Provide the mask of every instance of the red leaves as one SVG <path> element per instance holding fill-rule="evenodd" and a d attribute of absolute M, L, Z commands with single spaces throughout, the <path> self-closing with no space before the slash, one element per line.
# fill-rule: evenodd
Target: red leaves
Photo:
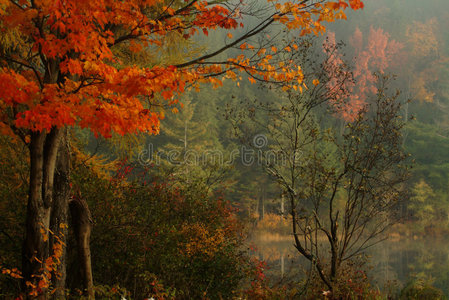
<path fill-rule="evenodd" d="M 336 10 L 342 8 L 342 9 L 346 9 L 348 6 L 355 10 L 364 8 L 364 3 L 360 0 L 349 0 L 349 5 L 348 5 L 347 1 L 343 0 L 339 0 L 339 2 L 329 2 L 329 6 L 333 9 Z"/>
<path fill-rule="evenodd" d="M 24 59 L 40 59 L 47 76 L 29 69 L 19 74 L 7 69 L 0 71 L 0 88 L 3 92 L 0 101 L 1 108 L 21 106 L 14 122 L 17 126 L 34 130 L 40 130 L 69 125 L 77 125 L 107 137 L 114 131 L 121 134 L 143 131 L 157 133 L 162 112 L 148 111 L 150 102 L 160 101 L 169 106 L 177 103 L 177 96 L 183 92 L 187 83 L 199 88 L 199 83 L 208 83 L 216 87 L 221 86 L 221 80 L 213 75 L 224 74 L 235 80 L 241 79 L 237 72 L 249 72 L 254 78 L 285 82 L 285 87 L 301 88 L 303 77 L 301 67 L 276 60 L 276 56 L 296 49 L 295 45 L 279 48 L 269 46 L 269 51 L 240 42 L 241 54 L 228 59 L 224 64 L 206 65 L 201 62 L 182 69 L 156 64 L 150 68 L 128 66 L 119 60 L 119 56 L 113 51 L 114 43 L 120 43 L 124 50 L 139 53 L 151 47 L 162 47 L 164 38 L 169 32 L 176 32 L 187 39 L 200 31 L 207 37 L 210 31 L 218 28 L 233 29 L 243 25 L 240 9 L 231 10 L 221 4 L 210 4 L 206 1 L 196 1 L 189 7 L 189 3 L 174 2 L 169 6 L 159 5 L 166 2 L 160 0 L 132 1 L 101 0 L 95 1 L 77 0 L 55 1 L 44 0 L 37 2 L 38 10 L 30 9 L 25 1 L 22 9 L 7 1 L 0 11 L 0 30 L 18 29 L 27 49 L 32 49 L 30 54 L 24 55 Z M 294 1 L 275 4 L 280 12 L 274 19 L 289 29 L 299 28 L 303 34 L 324 32 L 324 27 L 321 22 L 330 22 L 342 17 L 340 10 L 350 6 L 354 9 L 363 8 L 363 2 L 355 0 L 346 1 L 341 0 L 316 4 L 313 9 L 306 9 L 304 3 Z M 260 59 L 255 63 L 247 58 L 257 54 Z M 24 65 L 36 65 L 34 61 L 24 61 Z M 158 18 L 152 19 L 148 11 L 153 11 Z M 59 66 L 49 65 L 60 60 Z"/>
<path fill-rule="evenodd" d="M 203 1 L 204 2 L 195 2 L 194 5 L 198 12 L 195 17 L 193 23 L 196 27 L 214 29 L 220 27 L 226 29 L 234 29 L 238 27 L 238 23 L 232 16 L 231 12 L 226 8 L 222 6 L 218 5 L 207 7 L 207 2 Z"/>
<path fill-rule="evenodd" d="M 39 91 L 39 88 L 34 81 L 30 81 L 23 76 L 14 72 L 14 71 L 5 68 L 0 71 L 0 89 L 2 92 L 1 99 L 3 103 L 10 106 L 14 106 L 18 104 L 24 104 L 31 103 L 34 97 L 36 97 Z"/>
<path fill-rule="evenodd" d="M 80 61 L 78 60 L 68 59 L 60 63 L 60 69 L 62 73 L 74 75 L 82 75 L 83 73 L 83 69 Z"/>
<path fill-rule="evenodd" d="M 355 10 L 364 8 L 364 3 L 362 1 L 358 0 L 349 0 L 349 1 L 351 8 Z"/>

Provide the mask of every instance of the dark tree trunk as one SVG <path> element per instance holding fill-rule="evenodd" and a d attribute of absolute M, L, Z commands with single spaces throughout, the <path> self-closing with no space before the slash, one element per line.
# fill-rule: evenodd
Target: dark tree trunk
<path fill-rule="evenodd" d="M 30 182 L 29 195 L 27 207 L 25 238 L 22 251 L 22 266 L 24 290 L 28 295 L 38 284 L 42 277 L 44 264 L 49 255 L 49 239 L 50 219 L 53 202 L 53 187 L 57 153 L 59 145 L 60 133 L 60 129 L 53 129 L 47 134 L 45 130 L 42 132 L 32 132 L 29 150 L 30 148 Z M 45 288 L 41 291 L 41 295 L 45 295 Z"/>
<path fill-rule="evenodd" d="M 65 299 L 66 277 L 67 277 L 66 268 L 67 253 L 66 249 L 68 233 L 68 215 L 70 191 L 70 149 L 67 134 L 67 130 L 65 129 L 62 134 L 57 158 L 54 185 L 54 201 L 51 214 L 50 223 L 50 229 L 58 236 L 59 241 L 53 236 L 50 240 L 50 250 L 56 242 L 62 242 L 63 248 L 62 247 L 63 252 L 60 258 L 60 263 L 56 272 L 52 277 L 52 285 L 55 290 L 53 295 L 53 299 Z"/>
<path fill-rule="evenodd" d="M 82 195 L 78 195 L 72 199 L 69 204 L 70 208 L 71 218 L 75 235 L 77 242 L 78 254 L 79 258 L 81 275 L 86 293 L 88 299 L 94 299 L 93 280 L 91 264 L 90 239 L 92 224 L 91 214 L 86 201 L 80 197 Z"/>

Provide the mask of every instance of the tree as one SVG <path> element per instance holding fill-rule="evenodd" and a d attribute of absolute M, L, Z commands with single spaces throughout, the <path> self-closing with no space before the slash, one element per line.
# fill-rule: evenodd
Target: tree
<path fill-rule="evenodd" d="M 339 285 L 344 266 L 368 247 L 382 240 L 382 234 L 392 221 L 391 208 L 405 196 L 403 184 L 407 177 L 407 156 L 402 152 L 400 105 L 397 100 L 399 94 L 387 95 L 386 78 L 380 76 L 376 96 L 367 103 L 358 113 L 354 120 L 346 125 L 343 132 L 339 132 L 329 127 L 328 115 L 323 115 L 323 104 L 333 108 L 335 102 L 330 93 L 337 96 L 347 95 L 346 82 L 340 76 L 337 82 L 332 74 L 351 74 L 342 64 L 335 64 L 335 57 L 328 55 L 322 65 L 311 64 L 310 69 L 306 69 L 309 76 L 304 79 L 310 88 L 302 93 L 289 93 L 273 102 L 251 104 L 247 110 L 253 112 L 246 115 L 248 125 L 239 126 L 240 132 L 245 133 L 246 127 L 256 126 L 258 131 L 265 135 L 267 143 L 258 150 L 263 160 L 263 168 L 283 190 L 289 199 L 289 216 L 295 247 L 301 255 L 309 261 L 314 274 L 320 279 L 324 287 L 328 289 L 338 298 Z M 310 56 L 304 55 L 306 61 L 314 61 Z M 254 116 L 263 114 L 264 118 Z M 335 53 L 330 49 L 329 54 Z"/>
<path fill-rule="evenodd" d="M 269 166 L 269 170 L 289 194 L 291 219 L 296 248 L 311 264 L 324 284 L 334 295 L 338 295 L 340 280 L 343 276 L 342 267 L 370 246 L 382 240 L 382 233 L 392 224 L 391 208 L 405 196 L 402 186 L 407 177 L 406 155 L 402 153 L 400 111 L 400 106 L 397 102 L 397 96 L 390 97 L 384 94 L 385 90 L 382 86 L 378 92 L 376 99 L 362 110 L 354 121 L 348 124 L 342 136 L 335 132 L 321 133 L 319 128 L 305 124 L 308 133 L 315 132 L 315 139 L 311 141 L 310 148 L 302 151 L 310 153 L 299 163 L 291 164 L 287 169 L 274 164 Z M 299 117 L 305 113 L 298 110 Z M 299 141 L 304 139 L 299 135 Z M 320 243 L 324 239 L 327 243 Z"/>
<path fill-rule="evenodd" d="M 208 137 L 210 122 L 199 122 L 197 108 L 198 101 L 192 101 L 192 94 L 184 94 L 182 102 L 183 106 L 181 111 L 177 114 L 169 117 L 162 127 L 163 135 L 168 141 L 156 150 L 158 156 L 161 164 L 165 166 L 169 173 L 173 174 L 180 184 L 189 184 L 190 180 L 196 177 L 203 177 L 206 185 L 213 185 L 220 181 L 213 178 L 224 172 L 223 149 L 219 143 Z M 209 178 L 211 182 L 207 182 Z"/>
<path fill-rule="evenodd" d="M 187 40 L 200 32 L 207 36 L 209 31 L 218 28 L 231 30 L 243 25 L 241 15 L 251 14 L 251 5 L 198 1 L 167 1 L 159 0 L 137 1 L 12 1 L 0 2 L 0 24 L 3 35 L 9 37 L 1 44 L 0 60 L 2 67 L 0 76 L 2 123 L 27 144 L 30 151 L 30 181 L 22 268 L 28 291 L 33 290 L 35 295 L 46 292 L 46 285 L 39 282 L 45 260 L 49 257 L 50 243 L 43 237 L 53 224 L 59 224 L 67 210 L 69 171 L 67 151 L 65 145 L 67 125 L 90 129 L 97 135 L 110 137 L 112 132 L 120 134 L 139 132 L 158 133 L 160 121 L 163 117 L 163 107 L 177 103 L 176 94 L 183 93 L 187 85 L 197 86 L 204 81 L 219 86 L 221 82 L 216 76 L 223 75 L 229 78 L 238 78 L 234 71 L 243 71 L 260 80 L 282 82 L 286 88 L 301 85 L 302 71 L 298 66 L 289 63 L 288 55 L 292 50 L 293 44 L 278 49 L 274 46 L 268 49 L 260 45 L 250 45 L 251 39 L 275 22 L 289 29 L 300 30 L 301 35 L 324 32 L 323 23 L 344 17 L 343 9 L 349 6 L 354 9 L 362 8 L 363 4 L 360 0 L 318 2 L 312 5 L 313 1 L 269 2 L 259 17 L 261 21 L 236 38 L 230 33 L 224 44 L 212 51 L 175 65 L 166 65 L 162 62 L 145 66 L 129 65 L 120 60 L 119 52 L 151 53 L 163 47 L 169 33 L 177 33 Z M 212 59 L 232 47 L 244 53 L 217 63 Z M 55 178 L 56 171 L 61 175 Z"/>
<path fill-rule="evenodd" d="M 392 66 L 397 59 L 397 55 L 403 47 L 403 45 L 390 38 L 389 34 L 384 32 L 381 28 L 370 27 L 370 31 L 368 37 L 364 40 L 362 33 L 358 27 L 350 39 L 350 43 L 354 51 L 353 64 L 354 62 L 353 81 L 346 81 L 345 93 L 332 100 L 338 106 L 338 115 L 347 121 L 352 121 L 357 117 L 358 111 L 363 109 L 369 96 L 376 94 L 376 77 L 372 72 L 377 72 L 381 74 L 385 74 L 388 68 Z M 329 31 L 327 40 L 324 46 L 324 51 L 331 55 L 333 65 L 343 64 L 342 55 L 335 51 L 331 54 L 328 49 L 335 49 L 336 42 L 334 33 Z M 330 73 L 329 76 L 334 79 L 330 80 L 328 84 L 328 89 L 332 90 L 334 85 L 339 81 L 338 77 L 347 77 L 347 74 Z"/>

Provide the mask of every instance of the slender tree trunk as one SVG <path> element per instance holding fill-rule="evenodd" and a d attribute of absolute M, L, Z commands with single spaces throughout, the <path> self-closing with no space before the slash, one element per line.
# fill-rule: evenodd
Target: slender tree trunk
<path fill-rule="evenodd" d="M 37 289 L 40 280 L 46 280 L 42 277 L 44 264 L 49 255 L 49 234 L 51 210 L 53 202 L 53 189 L 54 175 L 60 135 L 60 129 L 52 129 L 48 134 L 44 131 L 40 132 L 32 132 L 29 150 L 30 148 L 30 182 L 29 195 L 27 207 L 25 238 L 22 251 L 22 265 L 24 290 L 28 295 L 33 290 L 38 291 L 43 298 L 45 293 L 46 288 L 44 287 L 40 290 Z"/>
<path fill-rule="evenodd" d="M 331 234 L 331 240 L 329 241 L 331 246 L 331 269 L 330 280 L 332 283 L 332 285 L 334 285 L 336 281 L 338 273 L 338 269 L 340 265 L 340 259 L 338 253 L 338 245 L 337 226 L 338 212 L 337 214 L 335 218 L 335 220 L 332 216 L 332 208 L 331 206 L 330 215 L 331 231 L 330 236 Z M 332 201 L 331 204 L 332 206 Z"/>
<path fill-rule="evenodd" d="M 44 151 L 45 133 L 32 134 L 30 145 L 30 183 L 28 200 L 26 218 L 26 227 L 25 238 L 22 251 L 22 270 L 24 278 L 24 290 L 28 292 L 29 288 L 25 282 L 29 282 L 35 285 L 37 284 L 36 280 L 31 276 L 34 274 L 39 274 L 42 267 L 41 263 L 47 255 L 48 249 L 40 232 L 42 225 L 49 224 L 49 220 L 50 212 L 49 208 L 45 208 L 42 197 Z"/>
<path fill-rule="evenodd" d="M 66 277 L 67 277 L 66 268 L 67 253 L 66 249 L 68 233 L 68 215 L 70 191 L 70 148 L 66 128 L 62 133 L 57 159 L 54 187 L 54 201 L 51 214 L 50 223 L 50 227 L 53 232 L 58 235 L 59 241 L 63 246 L 62 250 L 63 250 L 56 273 L 52 277 L 52 286 L 54 287 L 55 291 L 53 295 L 53 299 L 65 299 Z M 57 241 L 55 236 L 50 239 L 50 250 L 53 246 Z"/>
<path fill-rule="evenodd" d="M 92 223 L 91 215 L 86 201 L 79 195 L 72 199 L 69 204 L 70 208 L 71 218 L 77 242 L 79 260 L 80 262 L 81 275 L 84 285 L 84 289 L 86 290 L 88 299 L 94 299 L 95 297 L 93 287 L 93 280 L 91 264 L 90 238 Z"/>
<path fill-rule="evenodd" d="M 336 281 L 338 273 L 339 261 L 337 250 L 335 245 L 332 245 L 331 250 L 331 265 L 330 282 L 334 285 Z"/>

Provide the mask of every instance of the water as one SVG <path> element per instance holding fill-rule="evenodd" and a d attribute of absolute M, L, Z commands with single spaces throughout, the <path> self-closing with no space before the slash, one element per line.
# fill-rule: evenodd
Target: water
<path fill-rule="evenodd" d="M 385 290 L 388 286 L 394 290 L 399 290 L 410 281 L 417 278 L 425 279 L 441 290 L 449 297 L 449 239 L 433 238 L 423 238 L 392 240 L 387 240 L 370 248 L 365 252 L 368 256 L 367 272 L 373 285 Z M 309 266 L 308 262 L 299 255 L 289 237 L 284 237 L 275 241 L 268 241 L 262 236 L 253 238 L 253 243 L 257 249 L 255 253 L 261 259 L 265 260 L 269 269 L 265 272 L 274 282 L 300 277 Z"/>

